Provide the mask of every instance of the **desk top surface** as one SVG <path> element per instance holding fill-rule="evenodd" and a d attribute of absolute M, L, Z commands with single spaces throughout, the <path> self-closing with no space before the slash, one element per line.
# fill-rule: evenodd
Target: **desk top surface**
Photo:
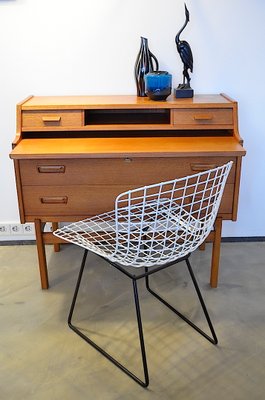
<path fill-rule="evenodd" d="M 57 109 L 96 108 L 110 108 L 114 107 L 127 108 L 179 108 L 210 107 L 214 105 L 216 107 L 231 107 L 231 103 L 235 103 L 229 97 L 223 94 L 215 94 L 211 95 L 205 94 L 197 94 L 193 98 L 183 99 L 177 99 L 172 96 L 165 101 L 154 101 L 150 100 L 146 97 L 139 97 L 132 95 L 123 95 L 71 96 L 30 96 L 19 104 L 23 110 L 46 109 Z"/>
<path fill-rule="evenodd" d="M 176 156 L 180 157 L 193 156 L 215 156 L 220 155 L 241 156 L 245 155 L 245 150 L 234 137 L 184 137 L 144 137 L 140 138 L 111 138 L 65 138 L 33 139 L 23 139 L 13 150 L 11 154 L 11 159 L 44 158 L 101 158 L 124 157 L 171 157 Z"/>

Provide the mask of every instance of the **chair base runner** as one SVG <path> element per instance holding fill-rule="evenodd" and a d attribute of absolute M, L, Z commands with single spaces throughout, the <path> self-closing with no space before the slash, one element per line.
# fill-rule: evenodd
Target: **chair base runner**
<path fill-rule="evenodd" d="M 144 380 L 142 380 L 120 363 L 108 353 L 94 342 L 74 325 L 72 323 L 72 318 L 75 307 L 78 294 L 88 253 L 88 250 L 85 250 L 71 305 L 68 318 L 68 324 L 71 329 L 89 344 L 97 350 L 115 365 L 140 385 L 145 388 L 149 386 L 149 378 L 146 355 L 143 331 L 139 298 L 138 294 L 137 281 L 138 279 L 145 278 L 146 287 L 149 292 L 176 314 L 203 336 L 213 344 L 217 345 L 218 341 L 213 326 L 196 280 L 189 261 L 189 255 L 178 260 L 154 269 L 145 268 L 145 273 L 137 276 L 130 273 L 117 264 L 106 259 L 106 261 L 132 279 L 134 299 L 135 305 L 138 330 L 142 361 L 144 376 Z M 209 327 L 213 337 L 212 338 L 204 332 L 192 322 L 151 289 L 149 283 L 149 275 L 161 270 L 172 265 L 180 262 L 181 261 L 185 261 L 187 266 L 199 300 Z"/>

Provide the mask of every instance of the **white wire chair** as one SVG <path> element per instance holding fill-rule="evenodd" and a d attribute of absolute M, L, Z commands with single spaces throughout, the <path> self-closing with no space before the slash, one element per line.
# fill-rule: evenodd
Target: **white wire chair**
<path fill-rule="evenodd" d="M 219 208 L 227 178 L 231 168 L 232 161 L 222 166 L 182 178 L 143 187 L 127 191 L 118 195 L 115 201 L 115 210 L 80 221 L 72 223 L 55 231 L 54 235 L 84 248 L 85 250 L 68 320 L 69 325 L 76 333 L 93 346 L 142 386 L 148 387 L 149 381 L 137 285 L 137 279 L 145 278 L 147 290 L 151 293 L 213 344 L 217 344 L 217 338 L 189 261 L 189 255 L 203 243 L 211 231 Z M 91 340 L 72 324 L 72 317 L 80 285 L 88 251 L 95 253 L 102 257 L 115 267 L 132 279 L 133 285 L 144 374 L 145 380 L 141 380 Z M 150 288 L 149 281 L 149 275 L 181 261 L 185 261 L 189 271 L 211 332 L 213 337 L 209 336 L 168 303 Z M 145 273 L 131 274 L 127 267 L 144 268 Z"/>

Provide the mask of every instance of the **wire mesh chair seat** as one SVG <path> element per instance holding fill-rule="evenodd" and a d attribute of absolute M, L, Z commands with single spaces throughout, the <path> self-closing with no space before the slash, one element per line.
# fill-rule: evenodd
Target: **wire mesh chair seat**
<path fill-rule="evenodd" d="M 189 176 L 138 188 L 120 194 L 116 197 L 114 210 L 67 225 L 55 231 L 55 235 L 69 242 L 84 248 L 85 251 L 68 319 L 69 326 L 79 335 L 98 350 L 142 386 L 148 386 L 149 381 L 137 287 L 137 280 L 144 277 L 146 281 L 146 287 L 151 293 L 212 343 L 217 345 L 217 338 L 188 259 L 190 254 L 204 242 L 212 229 L 220 204 L 226 181 L 233 162 L 229 162 L 225 165 Z M 144 373 L 145 381 L 141 380 L 92 341 L 71 323 L 73 313 L 80 285 L 88 250 L 102 257 L 132 279 Z M 150 288 L 149 281 L 149 275 L 163 268 L 177 263 L 185 260 L 211 332 L 212 338 L 204 332 L 168 303 Z M 144 268 L 144 274 L 135 275 L 128 272 L 127 267 Z"/>
<path fill-rule="evenodd" d="M 183 210 L 183 216 L 175 217 L 168 212 L 168 217 L 161 218 L 155 222 L 150 219 L 141 223 L 141 227 L 135 222 L 130 222 L 130 232 L 128 236 L 128 222 L 123 222 L 118 225 L 115 223 L 116 217 L 115 211 L 112 211 L 74 223 L 63 228 L 56 232 L 55 235 L 59 236 L 65 240 L 80 246 L 112 261 L 126 266 L 141 267 L 146 266 L 159 265 L 177 258 L 181 257 L 192 251 L 192 247 L 188 245 L 181 239 L 185 231 L 190 233 L 191 236 L 200 238 L 199 233 L 201 229 L 202 223 L 195 219 L 188 224 L 184 217 L 186 212 Z M 120 214 L 128 213 L 128 209 L 123 209 Z M 130 209 L 132 217 L 137 218 L 134 212 Z M 117 240 L 117 229 L 119 232 L 119 243 Z M 167 229 L 167 235 L 165 238 L 163 234 Z M 128 248 L 128 237 L 129 236 L 130 245 Z M 141 237 L 141 245 L 138 244 Z"/>

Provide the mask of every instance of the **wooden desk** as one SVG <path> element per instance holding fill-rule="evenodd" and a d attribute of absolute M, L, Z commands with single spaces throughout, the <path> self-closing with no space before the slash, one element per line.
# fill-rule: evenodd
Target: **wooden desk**
<path fill-rule="evenodd" d="M 17 132 L 10 156 L 14 161 L 19 206 L 21 222 L 35 222 L 36 238 L 42 289 L 47 289 L 49 285 L 45 251 L 45 244 L 55 244 L 55 250 L 59 251 L 59 240 L 50 233 L 43 233 L 43 225 L 47 222 L 52 222 L 54 230 L 59 222 L 70 222 L 113 209 L 115 196 L 123 191 L 143 185 L 176 178 L 208 169 L 232 160 L 234 164 L 228 180 L 214 229 L 207 240 L 213 242 L 213 247 L 210 282 L 212 287 L 217 287 L 220 251 L 222 220 L 236 220 L 237 214 L 241 164 L 241 160 L 245 153 L 238 131 L 237 118 L 237 103 L 224 95 L 199 95 L 191 99 L 170 99 L 164 102 L 157 102 L 134 96 L 94 96 L 30 97 L 17 105 Z"/>

